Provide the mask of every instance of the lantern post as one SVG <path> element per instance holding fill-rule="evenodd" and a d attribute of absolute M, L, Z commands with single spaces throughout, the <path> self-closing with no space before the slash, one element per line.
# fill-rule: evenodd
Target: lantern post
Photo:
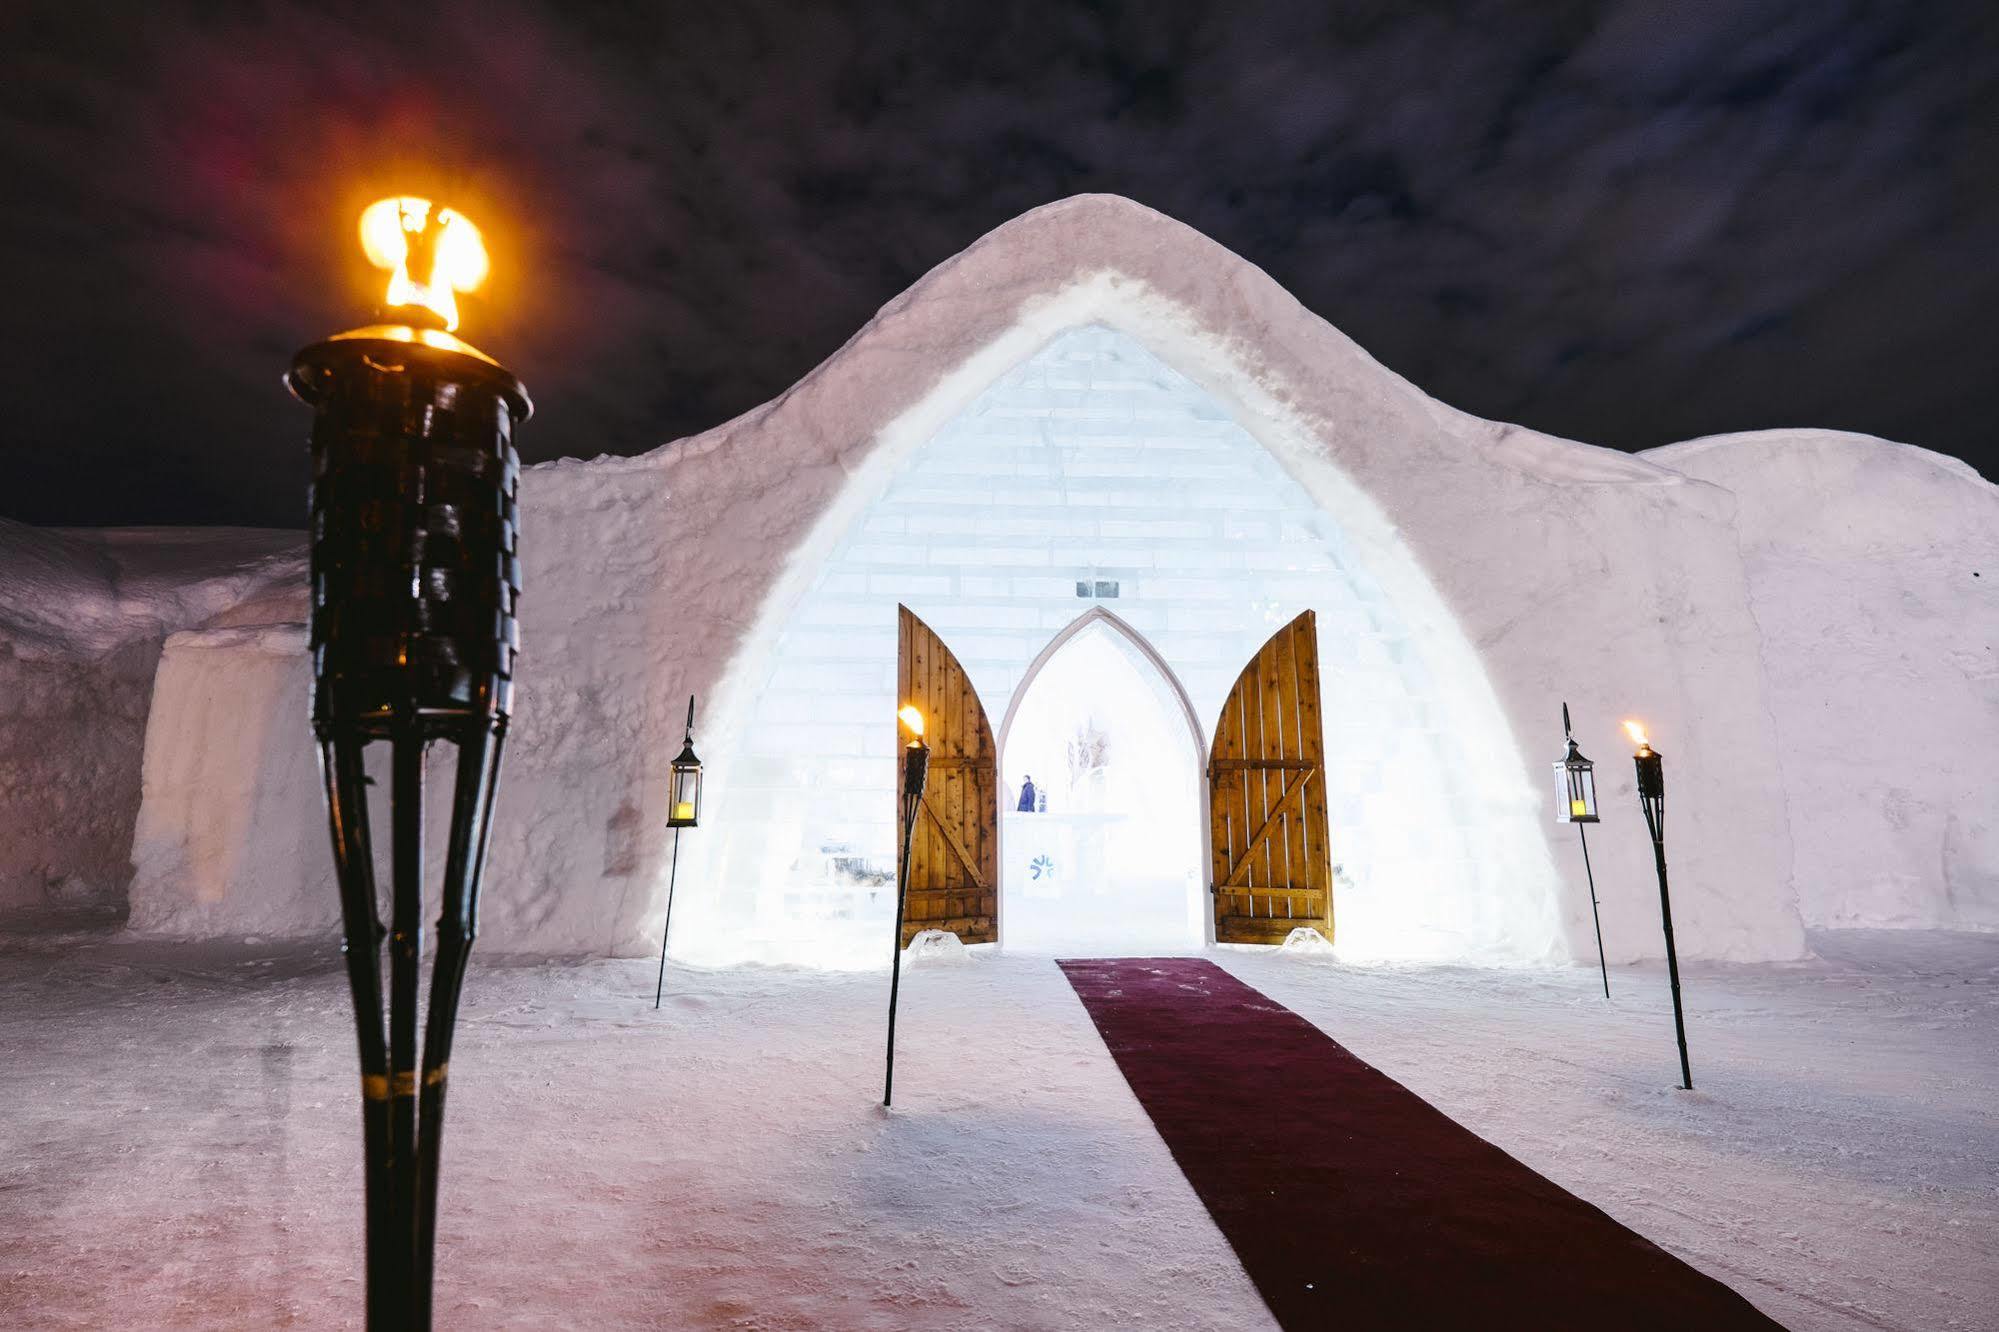
<path fill-rule="evenodd" d="M 667 825 L 674 833 L 666 917 L 662 935 L 662 945 L 655 1008 L 659 1009 L 663 996 L 663 984 L 672 909 L 677 878 L 677 855 L 681 829 L 698 826 L 702 779 L 702 765 L 693 748 L 692 737 L 695 697 L 690 695 L 683 750 L 671 763 L 669 786 L 669 814 Z"/>
<path fill-rule="evenodd" d="M 1650 745 L 1643 726 L 1634 720 L 1623 723 L 1637 747 L 1635 758 L 1638 793 L 1654 848 L 1677 1040 L 1683 1078 L 1682 1089 L 1692 1090 L 1692 1086 L 1664 849 L 1664 786 L 1662 757 Z"/>
<path fill-rule="evenodd" d="M 1578 828 L 1592 908 L 1604 995 L 1610 997 L 1600 921 L 1599 907 L 1587 845 L 1586 825 L 1599 822 L 1593 774 L 1593 763 L 1582 755 L 1573 737 L 1568 706 L 1564 701 L 1562 711 L 1566 751 L 1554 765 L 1557 798 L 1556 821 L 1575 824 Z"/>
<path fill-rule="evenodd" d="M 914 825 L 926 784 L 929 752 L 924 736 L 924 718 L 913 704 L 899 710 L 898 716 L 913 737 L 903 749 L 901 797 L 902 803 L 902 834 L 897 881 L 897 894 L 892 959 L 892 981 L 889 1001 L 883 1106 L 887 1108 L 891 1105 L 895 1046 L 895 1030 L 899 992 L 900 963 L 903 949 L 902 937 Z"/>
<path fill-rule="evenodd" d="M 518 592 L 516 430 L 533 411 L 522 383 L 492 358 L 455 336 L 455 293 L 477 286 L 487 261 L 478 229 L 461 215 L 414 197 L 380 200 L 361 216 L 362 243 L 372 262 L 393 271 L 381 320 L 303 349 L 295 358 L 286 385 L 316 413 L 310 440 L 312 719 L 322 763 L 359 1050 L 363 1120 L 368 1327 L 424 1330 L 430 1326 L 441 1132 L 453 1031 L 474 934 L 515 666 Z M 417 1037 L 424 901 L 424 792 L 427 753 L 442 740 L 456 747 L 452 807 L 420 1063 Z M 379 919 L 365 749 L 379 739 L 390 749 L 390 924 Z M 390 965 L 385 1012 L 380 950 L 387 941 Z"/>

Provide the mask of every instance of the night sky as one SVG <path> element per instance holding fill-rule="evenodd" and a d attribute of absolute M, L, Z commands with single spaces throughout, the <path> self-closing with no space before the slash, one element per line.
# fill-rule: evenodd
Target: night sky
<path fill-rule="evenodd" d="M 706 5 L 0 5 L 0 515 L 36 522 L 303 525 L 307 413 L 278 384 L 293 349 L 365 318 L 380 289 L 353 236 L 359 208 L 384 193 L 424 193 L 458 205 L 488 231 L 496 274 L 465 306 L 464 334 L 516 368 L 537 397 L 526 457 L 635 453 L 714 425 L 785 390 L 926 270 L 1027 208 L 1082 191 L 1119 192 L 1188 223 L 1259 265 L 1389 366 L 1456 407 L 1591 442 L 1635 449 L 1722 430 L 1805 424 L 1868 431 L 1958 455 L 1999 477 L 1999 6 L 1790 0 L 1760 4 L 1086 4 L 823 5 L 734 0 Z"/>

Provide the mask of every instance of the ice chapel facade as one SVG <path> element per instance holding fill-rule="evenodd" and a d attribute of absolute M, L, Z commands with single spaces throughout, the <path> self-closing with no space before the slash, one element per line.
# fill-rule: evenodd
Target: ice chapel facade
<path fill-rule="evenodd" d="M 907 687 L 907 617 L 945 644 L 962 681 L 962 725 L 990 730 L 992 848 L 954 848 L 982 866 L 998 939 L 1050 896 L 1036 862 L 1077 874 L 1104 854 L 1105 800 L 1147 832 L 1123 844 L 1149 944 L 1213 938 L 1209 828 L 1218 729 L 1242 671 L 1287 627 L 1307 623 L 1314 648 L 1324 848 L 1340 946 L 1359 956 L 1505 961 L 1593 956 L 1589 903 L 1571 831 L 1551 822 L 1549 774 L 1565 700 L 1598 767 L 1606 825 L 1592 842 L 1612 958 L 1658 954 L 1655 891 L 1618 719 L 1642 716 L 1669 758 L 1675 851 L 1681 949 L 1694 957 L 1787 957 L 1804 951 L 1777 737 L 1729 492 L 1641 459 L 1471 417 L 1428 398 L 1292 299 L 1265 274 L 1192 230 L 1123 199 L 1089 195 L 1034 210 L 939 266 L 787 394 L 733 422 L 638 458 L 555 462 L 524 478 L 524 658 L 484 909 L 488 948 L 636 953 L 657 945 L 669 856 L 660 803 L 688 694 L 697 694 L 710 804 L 680 848 L 674 951 L 691 960 L 877 964 L 893 905 L 895 709 Z M 298 933 L 331 926 L 334 912 L 312 756 L 303 736 L 303 641 L 238 624 L 173 635 L 158 672 L 133 857 L 132 925 L 172 933 Z M 1090 680 L 1145 760 L 1118 794 L 1078 794 L 1046 824 L 1019 808 L 1023 754 L 1090 723 Z M 224 783 L 199 735 L 259 707 L 299 735 L 245 757 L 257 779 Z M 964 786 L 934 835 L 946 843 L 976 838 Z"/>

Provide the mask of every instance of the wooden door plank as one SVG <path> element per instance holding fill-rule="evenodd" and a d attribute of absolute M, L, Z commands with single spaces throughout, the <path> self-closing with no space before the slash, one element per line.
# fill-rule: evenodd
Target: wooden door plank
<path fill-rule="evenodd" d="M 1217 882 L 1225 887 L 1231 882 L 1247 841 L 1249 827 L 1250 775 L 1240 770 L 1227 785 L 1225 863 Z M 1231 755 L 1245 758 L 1251 751 L 1241 677 L 1228 699 L 1228 744 Z M 1250 909 L 1247 896 L 1232 893 L 1220 908 L 1230 914 L 1244 914 Z"/>
<path fill-rule="evenodd" d="M 1210 762 L 1210 773 L 1232 773 L 1246 769 L 1281 771 L 1295 771 L 1319 765 L 1314 760 L 1302 758 L 1243 758 L 1239 759 L 1215 759 Z"/>
<path fill-rule="evenodd" d="M 920 649 L 915 664 L 916 692 L 926 719 L 926 741 L 934 751 L 940 742 L 939 727 L 944 720 L 938 716 L 935 685 L 936 641 L 933 631 L 919 620 L 920 631 L 918 638 Z M 942 846 L 928 821 L 918 818 L 916 825 L 918 856 L 923 867 L 922 876 L 912 875 L 912 884 L 941 888 L 950 887 Z"/>
<path fill-rule="evenodd" d="M 1318 644 L 1315 615 L 1308 611 L 1295 622 L 1295 658 L 1298 664 L 1300 729 L 1305 755 L 1323 767 L 1325 755 L 1323 731 Z M 1306 793 L 1304 828 L 1307 840 L 1306 855 L 1310 874 L 1309 885 L 1325 889 L 1322 928 L 1329 941 L 1334 935 L 1333 912 L 1334 907 L 1327 785 L 1322 779 Z"/>
<path fill-rule="evenodd" d="M 1283 815 L 1296 809 L 1305 788 L 1314 778 L 1315 772 L 1306 772 L 1293 779 L 1255 833 L 1251 840 L 1252 857 L 1247 857 L 1237 870 L 1238 875 L 1246 874 L 1250 869 L 1254 852 L 1266 846 L 1272 839 L 1272 834 L 1282 828 Z M 1266 889 L 1290 885 L 1265 885 L 1255 889 L 1254 895 L 1264 895 Z"/>
<path fill-rule="evenodd" d="M 1239 779 L 1233 774 L 1223 775 L 1217 771 L 1210 781 L 1210 838 L 1211 860 L 1209 884 L 1212 892 L 1218 893 L 1232 871 L 1229 811 L 1233 790 Z M 1235 697 L 1232 691 L 1223 701 L 1211 750 L 1211 771 L 1224 763 L 1240 761 L 1242 756 L 1234 738 Z"/>
<path fill-rule="evenodd" d="M 958 834 L 945 822 L 926 798 L 920 802 L 924 811 L 936 826 L 954 855 L 963 874 L 981 893 L 987 889 L 988 883 L 981 871 L 980 867 L 966 848 Z"/>
<path fill-rule="evenodd" d="M 1292 637 L 1287 627 L 1272 637 L 1269 650 L 1271 665 L 1270 677 L 1273 690 L 1266 703 L 1266 711 L 1274 713 L 1276 750 L 1279 760 L 1293 756 L 1299 750 Z M 1294 846 L 1301 808 L 1293 807 L 1284 810 L 1267 844 L 1272 862 L 1271 886 L 1288 888 L 1300 886 L 1298 872 L 1302 868 Z M 1288 898 L 1273 898 L 1272 915 L 1294 916 L 1293 902 Z M 1283 906 L 1281 911 L 1274 909 L 1279 902 Z"/>

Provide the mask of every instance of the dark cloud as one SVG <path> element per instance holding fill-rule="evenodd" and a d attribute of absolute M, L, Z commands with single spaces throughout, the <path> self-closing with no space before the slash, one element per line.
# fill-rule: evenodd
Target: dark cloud
<path fill-rule="evenodd" d="M 1281 6 L 1142 4 L 879 6 L 740 1 L 724 5 L 51 6 L 10 12 L 0 33 L 0 395 L 0 513 L 45 522 L 299 522 L 304 414 L 276 386 L 291 349 L 362 314 L 376 286 L 351 238 L 358 207 L 383 192 L 427 192 L 458 201 L 492 233 L 497 277 L 468 307 L 467 330 L 525 375 L 544 410 L 526 439 L 531 457 L 637 451 L 714 424 L 781 392 L 923 271 L 1026 208 L 1082 190 L 1118 191 L 1186 221 L 1259 264 L 1388 364 L 1458 407 L 1628 449 L 1719 430 L 1805 423 L 1870 431 L 1968 457 L 1992 476 L 1999 359 L 1999 57 L 1989 5 L 1812 2 Z"/>

